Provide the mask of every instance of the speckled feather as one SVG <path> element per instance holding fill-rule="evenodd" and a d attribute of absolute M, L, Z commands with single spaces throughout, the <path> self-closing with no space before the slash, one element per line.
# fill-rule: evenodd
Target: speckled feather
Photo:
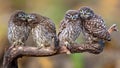
<path fill-rule="evenodd" d="M 30 28 L 25 26 L 25 25 L 18 26 L 16 25 L 11 21 L 10 23 L 9 21 L 8 30 L 8 39 L 11 44 L 13 44 L 15 41 L 20 40 L 21 40 L 21 42 L 25 43 L 25 41 L 26 41 L 28 37 L 30 32 Z"/>
<path fill-rule="evenodd" d="M 59 36 L 59 40 L 63 42 L 67 42 L 66 41 L 70 43 L 68 44 L 72 43 L 79 37 L 81 30 L 80 23 L 82 22 L 78 19 L 74 20 L 69 19 L 65 17 L 61 22 L 58 35 Z M 78 13 L 77 12 L 76 10 L 69 10 L 65 13 L 68 14 L 74 15 Z"/>
<path fill-rule="evenodd" d="M 15 12 L 14 12 L 10 18 L 9 22 L 8 23 L 8 39 L 12 46 L 15 42 L 16 44 L 14 45 L 19 45 L 20 42 L 22 44 L 23 42 L 23 45 L 28 38 L 30 31 L 30 27 L 26 25 L 29 25 L 25 22 L 27 21 L 23 21 L 18 18 L 17 19 L 17 14 L 20 13 L 25 13 L 23 11 L 19 10 Z"/>
<path fill-rule="evenodd" d="M 75 23 L 71 22 L 69 22 L 69 23 L 63 20 L 60 27 L 60 32 L 58 34 L 59 36 L 59 40 L 62 41 L 69 41 L 71 43 L 75 41 L 78 37 L 79 36 L 81 31 L 80 24 L 79 25 L 80 21 L 76 21 Z"/>
<path fill-rule="evenodd" d="M 95 15 L 89 20 L 85 20 L 83 25 L 86 31 L 84 32 L 88 32 L 86 33 L 93 35 L 91 36 L 95 37 L 106 40 L 110 40 L 110 35 L 108 31 L 107 32 L 107 28 L 103 20 L 100 16 L 96 15 Z"/>
<path fill-rule="evenodd" d="M 56 31 L 55 24 L 54 25 L 53 21 L 46 17 L 38 14 L 33 13 L 30 15 L 35 15 L 36 18 L 37 19 L 31 22 L 28 23 L 32 23 L 34 24 L 29 25 L 32 27 L 32 33 L 31 31 L 33 39 L 37 46 L 40 47 L 41 47 L 41 45 L 42 43 L 45 47 L 48 46 L 52 45 L 53 43 L 57 43 L 56 40 L 57 42 L 56 38 L 57 39 L 56 35 Z M 37 22 L 35 23 L 33 22 Z"/>
<path fill-rule="evenodd" d="M 107 28 L 104 21 L 101 17 L 101 16 L 98 15 L 94 13 L 93 9 L 89 8 L 91 7 L 84 6 L 82 7 L 78 10 L 80 14 L 80 20 L 82 21 L 81 25 L 82 31 L 84 35 L 86 42 L 91 43 L 95 41 L 101 40 L 105 40 L 110 41 L 111 39 L 109 32 L 108 33 Z"/>

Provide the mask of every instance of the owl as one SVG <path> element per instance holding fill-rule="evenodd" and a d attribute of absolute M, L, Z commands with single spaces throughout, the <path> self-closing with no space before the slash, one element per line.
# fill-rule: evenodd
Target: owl
<path fill-rule="evenodd" d="M 55 25 L 52 20 L 47 17 L 43 16 L 39 14 L 33 13 L 29 14 L 28 13 L 27 20 L 29 22 L 29 26 L 31 27 L 31 32 L 33 39 L 35 43 L 38 48 L 39 49 L 48 47 L 54 43 L 56 48 L 58 44 L 57 43 L 58 40 L 56 34 L 56 29 Z"/>
<path fill-rule="evenodd" d="M 79 9 L 80 16 L 80 20 L 83 22 L 81 23 L 82 27 L 81 25 L 82 31 L 85 37 L 86 43 L 93 43 L 95 41 L 101 40 L 105 40 L 110 41 L 111 39 L 109 32 L 108 33 L 107 28 L 104 21 L 101 17 L 101 16 L 98 15 L 94 13 L 94 12 L 91 8 L 87 7 L 83 7 Z"/>
<path fill-rule="evenodd" d="M 8 39 L 11 45 L 24 45 L 25 42 L 28 38 L 30 32 L 30 28 L 26 25 L 28 25 L 27 20 L 27 16 L 26 18 L 27 15 L 24 11 L 20 10 L 15 11 L 13 14 L 12 14 L 8 23 Z"/>
<path fill-rule="evenodd" d="M 77 38 L 79 37 L 81 30 L 80 24 L 81 22 L 79 19 L 79 12 L 76 10 L 68 10 L 65 15 L 64 18 L 61 22 L 58 35 L 60 41 L 64 43 L 67 50 L 67 52 L 65 53 L 70 54 L 70 52 L 68 48 L 66 47 L 70 47 L 72 43 L 74 43 Z"/>

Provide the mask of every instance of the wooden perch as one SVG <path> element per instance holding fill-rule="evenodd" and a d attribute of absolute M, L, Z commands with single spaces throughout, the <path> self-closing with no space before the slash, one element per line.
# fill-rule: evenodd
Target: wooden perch
<path fill-rule="evenodd" d="M 18 68 L 18 66 L 17 59 L 23 56 L 42 57 L 54 56 L 55 55 L 63 54 L 65 53 L 64 48 L 65 47 L 61 46 L 65 44 L 60 43 L 59 46 L 60 47 L 56 49 L 53 47 L 54 45 L 50 47 L 46 48 L 39 49 L 35 47 L 21 46 L 10 46 L 6 52 L 5 53 L 3 63 L 3 68 Z M 70 53 L 78 53 L 87 52 L 95 54 L 98 54 L 102 52 L 104 47 L 105 46 L 102 46 L 99 44 L 98 43 L 89 45 L 87 44 L 79 44 L 75 43 L 73 44 L 72 44 L 70 49 L 68 49 L 72 52 Z M 113 33 L 111 32 L 116 31 L 116 26 L 112 26 L 108 29 L 109 33 Z"/>

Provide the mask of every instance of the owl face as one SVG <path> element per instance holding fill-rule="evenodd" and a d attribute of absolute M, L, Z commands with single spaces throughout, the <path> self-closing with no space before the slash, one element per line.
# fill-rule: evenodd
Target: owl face
<path fill-rule="evenodd" d="M 26 21 L 26 18 L 27 14 L 26 13 L 22 11 L 18 11 L 16 15 L 15 14 L 16 19 L 22 21 Z"/>
<path fill-rule="evenodd" d="M 30 22 L 35 21 L 36 20 L 36 16 L 33 14 L 28 14 L 27 17 L 27 21 Z"/>
<path fill-rule="evenodd" d="M 65 15 L 65 19 L 71 20 L 74 21 L 78 19 L 79 17 L 79 12 L 76 10 L 68 10 Z"/>
<path fill-rule="evenodd" d="M 34 27 L 33 28 L 38 24 L 39 24 L 39 19 L 37 14 L 30 13 L 32 14 L 28 14 L 27 17 L 27 22 L 29 23 L 30 27 Z"/>
<path fill-rule="evenodd" d="M 28 23 L 33 25 L 38 23 L 38 19 L 39 19 L 37 15 L 38 14 L 36 14 L 30 13 L 32 14 L 28 14 L 27 17 L 27 22 L 30 22 Z"/>
<path fill-rule="evenodd" d="M 94 13 L 92 9 L 88 7 L 83 7 L 79 10 L 80 16 L 82 19 L 88 19 L 94 16 Z"/>

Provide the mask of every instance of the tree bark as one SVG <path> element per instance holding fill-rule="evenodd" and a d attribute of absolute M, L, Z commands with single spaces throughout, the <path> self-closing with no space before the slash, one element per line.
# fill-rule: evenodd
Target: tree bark
<path fill-rule="evenodd" d="M 3 68 L 18 68 L 18 64 L 17 59 L 23 56 L 27 56 L 31 57 L 29 56 L 36 57 L 45 57 L 57 55 L 61 54 L 65 54 L 66 52 L 63 45 L 64 45 L 64 44 L 60 42 L 60 45 L 59 43 L 58 48 L 54 48 L 53 46 L 55 45 L 51 45 L 50 47 L 38 49 L 37 47 L 22 46 L 17 45 L 19 46 L 13 46 L 13 45 L 9 47 L 7 51 L 5 53 L 3 63 Z M 102 52 L 104 48 L 104 46 L 106 45 L 97 43 L 93 44 L 80 44 L 74 43 L 74 45 L 73 43 L 69 49 L 73 55 L 73 53 L 79 53 L 88 52 L 94 54 L 98 54 Z M 116 25 L 114 24 L 108 29 L 109 33 L 112 33 L 113 31 L 117 31 Z"/>

